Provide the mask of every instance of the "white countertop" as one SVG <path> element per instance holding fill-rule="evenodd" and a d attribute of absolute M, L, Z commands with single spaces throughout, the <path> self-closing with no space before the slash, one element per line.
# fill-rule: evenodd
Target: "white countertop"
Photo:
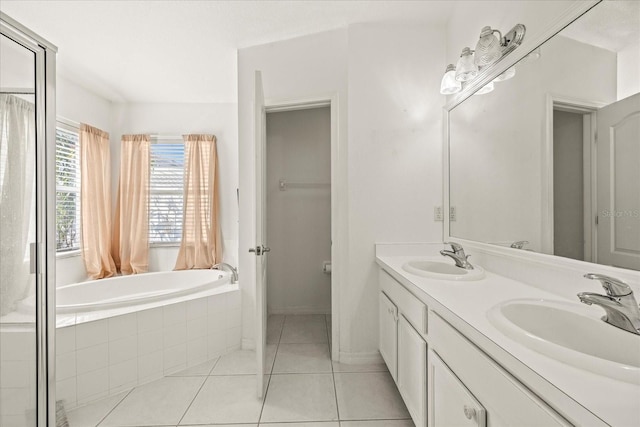
<path fill-rule="evenodd" d="M 491 324 L 486 314 L 489 309 L 508 300 L 528 298 L 552 300 L 580 304 L 575 296 L 572 300 L 550 292 L 486 271 L 485 278 L 477 281 L 460 282 L 430 279 L 409 273 L 402 269 L 402 265 L 408 261 L 435 255 L 431 253 L 417 254 L 422 251 L 415 248 L 406 252 L 412 255 L 397 255 L 399 247 L 391 251 L 378 251 L 377 264 L 390 274 L 430 307 L 448 320 L 454 319 L 454 326 L 516 377 L 530 387 L 553 407 L 560 408 L 564 405 L 577 403 L 604 422 L 613 426 L 640 426 L 640 386 L 612 379 L 571 366 L 534 351 L 508 337 Z M 603 314 L 594 309 L 594 317 Z M 588 423 L 588 416 L 582 420 Z"/>

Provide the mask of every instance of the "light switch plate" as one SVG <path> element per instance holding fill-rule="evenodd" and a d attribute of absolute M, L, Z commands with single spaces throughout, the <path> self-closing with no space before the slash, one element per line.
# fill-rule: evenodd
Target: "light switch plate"
<path fill-rule="evenodd" d="M 435 206 L 434 209 L 434 221 L 443 221 L 443 208 L 440 206 Z"/>

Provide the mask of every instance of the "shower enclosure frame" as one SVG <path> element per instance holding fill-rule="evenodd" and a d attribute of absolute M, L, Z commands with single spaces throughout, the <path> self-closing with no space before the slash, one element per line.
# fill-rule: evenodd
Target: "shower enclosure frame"
<path fill-rule="evenodd" d="M 36 127 L 35 170 L 36 240 L 31 249 L 32 274 L 35 274 L 36 308 L 35 330 L 36 344 L 36 426 L 41 427 L 56 426 L 55 370 L 55 327 L 56 323 L 55 302 L 55 252 L 55 169 L 56 61 L 57 47 L 0 11 L 0 33 L 34 53 L 35 71 L 35 106 L 36 112 L 35 123 Z"/>

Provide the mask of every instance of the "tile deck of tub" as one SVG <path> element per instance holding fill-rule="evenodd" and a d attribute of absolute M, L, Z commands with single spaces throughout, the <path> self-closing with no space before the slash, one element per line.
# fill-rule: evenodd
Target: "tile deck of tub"
<path fill-rule="evenodd" d="M 329 339 L 330 317 L 322 315 L 289 316 L 273 315 L 269 317 L 267 340 L 267 390 L 263 400 L 256 398 L 256 360 L 254 351 L 239 350 L 199 365 L 83 407 L 76 408 L 68 413 L 70 427 L 207 426 L 255 427 L 259 426 L 282 427 L 414 427 L 406 408 L 385 365 L 344 365 L 330 361 Z"/>

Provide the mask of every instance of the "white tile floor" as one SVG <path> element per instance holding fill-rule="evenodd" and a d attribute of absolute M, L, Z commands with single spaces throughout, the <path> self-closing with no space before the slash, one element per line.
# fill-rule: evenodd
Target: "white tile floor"
<path fill-rule="evenodd" d="M 331 362 L 329 349 L 330 319 L 324 315 L 290 316 L 273 315 L 269 317 L 267 354 L 269 371 L 267 378 L 268 387 L 264 400 L 256 399 L 255 352 L 239 350 L 203 364 L 71 411 L 68 415 L 70 427 L 156 427 L 160 426 L 275 427 L 414 427 L 408 413 L 384 364 L 362 365 L 347 365 Z"/>

